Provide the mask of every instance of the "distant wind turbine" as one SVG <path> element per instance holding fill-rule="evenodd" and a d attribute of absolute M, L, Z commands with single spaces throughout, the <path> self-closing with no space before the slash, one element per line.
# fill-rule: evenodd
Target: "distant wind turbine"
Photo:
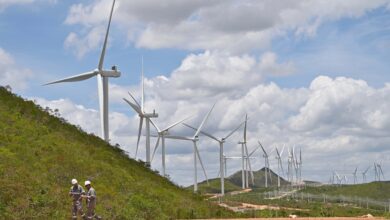
<path fill-rule="evenodd" d="M 191 141 L 193 142 L 194 152 L 194 183 L 193 188 L 194 186 L 194 192 L 197 192 L 198 188 L 197 177 L 197 161 L 199 158 L 199 161 L 203 170 L 207 183 L 208 181 L 208 180 L 206 172 L 201 159 L 197 145 L 197 143 L 199 140 L 199 132 L 200 134 L 202 128 L 208 119 L 211 112 L 214 109 L 215 105 L 215 103 L 212 107 L 203 119 L 203 120 L 197 129 L 194 135 L 190 137 L 180 136 L 170 135 L 166 135 L 165 138 L 182 140 Z"/>
<path fill-rule="evenodd" d="M 99 104 L 101 125 L 101 134 L 103 139 L 108 142 L 109 140 L 109 122 L 108 113 L 109 109 L 108 102 L 109 97 L 108 92 L 108 78 L 111 77 L 116 77 L 114 78 L 120 77 L 121 73 L 115 65 L 109 70 L 104 70 L 103 67 L 106 49 L 110 27 L 111 22 L 114 8 L 115 4 L 115 0 L 114 0 L 112 4 L 110 15 L 104 42 L 99 61 L 98 68 L 92 71 L 73 76 L 63 79 L 55 81 L 45 84 L 46 85 L 65 82 L 71 82 L 82 81 L 90 78 L 96 76 L 98 85 Z"/>
<path fill-rule="evenodd" d="M 163 176 L 166 176 L 165 156 L 165 136 L 170 134 L 167 132 L 172 128 L 186 120 L 191 117 L 187 117 L 183 119 L 176 122 L 161 130 L 156 124 L 156 123 L 149 119 L 153 126 L 156 128 L 157 132 L 158 135 L 156 136 L 158 137 L 156 143 L 152 156 L 151 161 L 152 162 L 154 158 L 154 156 L 159 145 L 161 138 L 161 151 L 162 161 L 162 165 L 163 173 L 162 171 Z"/>
<path fill-rule="evenodd" d="M 138 153 L 140 138 L 142 130 L 143 125 L 143 121 L 145 120 L 146 140 L 145 139 L 146 155 L 146 162 L 147 166 L 150 166 L 151 159 L 150 156 L 151 156 L 150 149 L 150 123 L 154 122 L 151 122 L 151 118 L 157 118 L 158 114 L 153 110 L 153 112 L 148 114 L 145 110 L 144 101 L 145 103 L 144 78 L 143 63 L 143 59 L 142 57 L 141 84 L 141 104 L 139 104 L 132 94 L 129 92 L 130 97 L 133 99 L 134 103 L 125 98 L 124 97 L 124 101 L 128 103 L 133 109 L 133 110 L 137 112 L 140 118 L 139 125 L 138 135 L 136 148 L 135 157 L 136 158 Z"/>
<path fill-rule="evenodd" d="M 224 194 L 224 144 L 228 138 L 236 132 L 245 122 L 243 122 L 240 124 L 234 129 L 224 137 L 219 138 L 212 135 L 211 134 L 201 130 L 200 133 L 218 142 L 219 144 L 220 152 L 219 156 L 220 164 L 220 175 L 221 193 L 222 197 Z M 183 123 L 186 126 L 196 131 L 196 128 L 187 124 Z"/>

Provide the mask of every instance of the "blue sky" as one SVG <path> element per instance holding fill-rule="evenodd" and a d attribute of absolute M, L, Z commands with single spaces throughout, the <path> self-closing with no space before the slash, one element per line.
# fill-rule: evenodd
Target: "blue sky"
<path fill-rule="evenodd" d="M 115 64 L 122 72 L 122 77 L 111 80 L 110 124 L 113 142 L 120 143 L 132 156 L 136 138 L 138 119 L 121 100 L 129 90 L 138 96 L 142 55 L 145 63 L 144 68 L 147 85 L 147 107 L 160 113 L 159 123 L 166 124 L 189 113 L 198 115 L 191 121 L 195 125 L 215 100 L 219 100 L 214 115 L 205 129 L 218 133 L 225 133 L 241 120 L 245 113 L 255 115 L 249 133 L 254 146 L 257 138 L 263 140 L 268 148 L 297 145 L 304 149 L 308 158 L 306 164 L 312 163 L 311 169 L 305 171 L 308 178 L 326 181 L 325 177 L 317 173 L 330 173 L 329 166 L 354 170 L 355 166 L 364 167 L 376 161 L 382 161 L 385 167 L 390 168 L 389 158 L 384 157 L 390 140 L 387 130 L 390 126 L 390 72 L 390 24 L 389 1 L 309 1 L 302 0 L 285 4 L 280 1 L 209 1 L 190 2 L 149 0 L 144 2 L 130 1 L 118 1 L 114 16 L 105 63 L 106 69 Z M 104 33 L 111 1 L 102 0 L 76 1 L 20 0 L 13 3 L 0 3 L 0 62 L 3 73 L 0 84 L 10 84 L 15 92 L 25 97 L 39 100 L 40 104 L 58 108 L 69 121 L 80 125 L 89 132 L 99 133 L 97 88 L 95 79 L 70 84 L 66 83 L 43 87 L 46 82 L 81 73 L 96 68 L 102 44 L 102 35 L 93 33 Z M 175 182 L 185 185 L 191 183 L 191 154 L 190 148 L 184 152 L 179 143 L 172 143 L 172 149 L 168 151 L 171 163 L 168 169 Z M 204 140 L 203 153 L 211 174 L 218 171 L 216 152 L 210 141 Z M 226 152 L 232 155 L 239 154 L 237 147 L 232 142 Z M 363 164 L 359 161 L 359 153 L 367 153 L 368 160 Z M 180 126 L 175 132 L 182 133 L 189 132 Z M 263 161 L 253 161 L 257 168 L 261 168 Z M 237 170 L 239 165 L 233 165 L 230 170 Z M 154 169 L 161 169 L 156 161 Z M 340 164 L 340 158 L 348 164 Z M 337 149 L 343 149 L 342 155 Z"/>

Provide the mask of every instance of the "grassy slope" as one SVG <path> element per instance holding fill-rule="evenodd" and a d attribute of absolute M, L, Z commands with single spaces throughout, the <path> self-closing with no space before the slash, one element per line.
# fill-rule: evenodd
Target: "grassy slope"
<path fill-rule="evenodd" d="M 204 193 L 220 193 L 221 184 L 220 183 L 220 178 L 215 178 L 217 179 L 210 179 L 208 185 L 206 181 L 205 181 L 198 184 L 198 186 L 199 192 Z M 225 183 L 224 185 L 225 189 L 225 193 L 241 190 L 241 188 L 232 183 L 227 179 L 225 179 Z M 191 186 L 187 188 L 193 191 L 193 186 Z"/>
<path fill-rule="evenodd" d="M 70 207 L 71 201 L 68 195 L 71 179 L 76 178 L 81 182 L 87 179 L 91 180 L 98 194 L 97 213 L 108 219 L 160 219 L 206 217 L 217 216 L 229 216 L 233 214 L 202 200 L 203 198 L 177 186 L 146 168 L 140 163 L 128 158 L 122 151 L 107 144 L 99 138 L 82 132 L 75 126 L 68 124 L 36 107 L 33 102 L 24 100 L 13 95 L 0 88 L 0 219 L 64 219 L 70 217 Z"/>
<path fill-rule="evenodd" d="M 390 182 L 371 182 L 371 183 L 351 185 L 341 185 L 343 186 L 330 185 L 318 187 L 308 187 L 301 192 L 305 192 L 314 194 L 339 195 L 355 197 L 368 198 L 378 200 L 387 201 L 390 197 Z"/>

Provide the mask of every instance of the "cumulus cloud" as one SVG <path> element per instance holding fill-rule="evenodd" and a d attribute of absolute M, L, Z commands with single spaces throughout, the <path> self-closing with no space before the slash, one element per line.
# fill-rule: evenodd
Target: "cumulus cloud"
<path fill-rule="evenodd" d="M 390 85 L 388 84 L 381 88 L 370 87 L 365 81 L 356 79 L 342 77 L 332 78 L 325 76 L 319 76 L 313 80 L 308 88 L 282 88 L 274 83 L 258 83 L 247 90 L 239 90 L 240 95 L 235 95 L 226 90 L 216 90 L 212 96 L 219 97 L 217 104 L 203 130 L 222 138 L 243 121 L 245 113 L 249 114 L 248 133 L 248 145 L 251 151 L 256 148 L 259 139 L 269 153 L 276 147 L 280 148 L 284 145 L 288 147 L 296 146 L 296 151 L 302 149 L 305 167 L 303 172 L 304 178 L 325 181 L 324 176 L 344 166 L 339 172 L 349 175 L 358 165 L 360 169 L 375 161 L 382 161 L 383 167 L 387 167 L 389 158 L 383 158 L 383 153 L 388 152 L 387 147 L 390 142 L 388 131 L 390 127 L 390 107 L 387 100 L 390 100 Z M 201 101 L 195 101 L 190 97 L 195 95 L 178 96 L 174 99 L 161 95 L 161 85 L 157 83 L 159 77 L 147 79 L 146 111 L 156 110 L 160 117 L 154 120 L 160 128 L 190 115 L 194 116 L 186 122 L 197 127 L 216 99 L 204 97 Z M 180 184 L 187 185 L 192 183 L 192 175 L 187 175 L 192 169 L 192 144 L 184 141 L 167 140 L 167 170 L 173 179 Z M 100 134 L 99 117 L 97 110 L 89 109 L 65 99 L 51 101 L 37 99 L 41 105 L 60 109 L 60 114 L 72 123 L 79 125 L 89 132 Z M 138 127 L 138 117 L 134 114 L 126 114 L 110 111 L 110 136 L 113 143 L 118 143 L 133 156 L 135 152 L 136 138 Z M 218 173 L 218 145 L 212 140 L 201 137 L 199 148 L 209 176 L 214 178 Z M 231 156 L 240 156 L 240 146 L 236 144 L 242 137 L 242 128 L 225 143 L 225 154 Z M 183 89 L 174 85 L 175 74 L 187 74 L 175 72 L 165 79 L 171 86 L 163 88 L 173 94 Z M 183 126 L 179 125 L 171 130 L 171 134 L 192 135 L 194 131 Z M 252 161 L 254 169 L 259 169 L 264 166 L 260 151 L 254 154 L 258 159 Z M 162 169 L 159 149 L 152 164 L 153 169 Z M 229 173 L 239 170 L 240 164 L 229 160 L 228 167 Z M 110 85 L 121 94 L 130 89 L 137 91 L 136 87 L 121 88 L 117 85 Z M 144 141 L 142 137 L 139 156 L 143 160 L 145 154 Z M 278 161 L 271 159 L 271 168 L 276 170 Z M 358 155 L 364 153 L 365 157 L 363 162 Z M 283 158 L 283 162 L 287 162 L 286 153 Z M 152 147 L 156 143 L 152 140 Z"/>
<path fill-rule="evenodd" d="M 367 1 L 361 0 L 333 1 L 312 1 L 308 0 L 290 1 L 239 1 L 235 0 L 219 1 L 164 1 L 149 0 L 145 1 L 119 1 L 116 10 L 114 18 L 115 23 L 127 32 L 128 40 L 139 47 L 150 48 L 177 48 L 193 50 L 199 49 L 208 50 L 216 50 L 242 53 L 269 46 L 272 39 L 276 36 L 280 36 L 291 31 L 296 35 L 308 37 L 315 36 L 317 29 L 322 23 L 346 17 L 355 18 L 363 15 L 367 12 L 379 7 L 385 7 L 389 5 L 389 0 L 379 0 Z M 70 24 L 80 24 L 84 26 L 84 31 L 93 31 L 95 27 L 107 22 L 110 1 L 96 0 L 88 4 L 78 4 L 71 7 L 65 23 Z M 102 11 L 107 11 L 107 16 L 102 16 Z M 84 33 L 82 38 L 88 38 L 88 34 Z"/>
<path fill-rule="evenodd" d="M 9 85 L 14 89 L 14 90 L 19 91 L 26 89 L 28 86 L 28 80 L 32 78 L 33 75 L 31 70 L 30 70 L 26 68 L 22 68 L 17 65 L 16 64 L 14 58 L 2 48 L 0 48 L 0 85 L 4 86 Z"/>

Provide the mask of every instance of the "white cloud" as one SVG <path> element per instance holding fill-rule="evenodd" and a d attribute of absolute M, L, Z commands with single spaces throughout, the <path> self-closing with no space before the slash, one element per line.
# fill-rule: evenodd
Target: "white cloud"
<path fill-rule="evenodd" d="M 375 161 L 382 161 L 384 167 L 390 167 L 389 158 L 383 158 L 383 154 L 388 153 L 387 147 L 390 143 L 388 135 L 390 124 L 390 84 L 388 83 L 382 88 L 371 88 L 365 81 L 342 77 L 332 78 L 325 76 L 319 76 L 313 80 L 308 88 L 282 88 L 274 83 L 262 83 L 261 63 L 264 63 L 264 55 L 258 59 L 247 55 L 239 56 L 230 56 L 224 53 L 206 52 L 197 55 L 193 54 L 184 59 L 181 65 L 168 76 L 146 79 L 146 108 L 148 112 L 156 110 L 159 116 L 155 121 L 161 128 L 189 115 L 195 115 L 188 123 L 197 126 L 216 99 L 217 105 L 204 129 L 220 137 L 224 136 L 242 122 L 246 112 L 250 117 L 248 128 L 248 145 L 252 151 L 260 139 L 267 150 L 283 146 L 301 148 L 303 153 L 305 179 L 326 180 L 324 176 L 329 174 L 332 170 L 344 166 L 343 171 L 354 170 L 356 166 L 363 167 Z M 181 141 L 167 140 L 167 170 L 175 182 L 186 185 L 192 183 L 192 147 L 191 143 Z M 113 143 L 118 143 L 133 156 L 137 137 L 138 117 L 131 113 L 126 115 L 111 110 L 110 115 L 110 136 Z M 99 133 L 99 117 L 97 111 L 78 106 L 68 100 L 46 101 L 39 100 L 40 103 L 60 109 L 63 116 L 73 123 L 78 124 L 89 132 Z M 211 140 L 202 137 L 199 147 L 206 168 L 210 177 L 215 177 L 219 171 L 218 158 L 218 145 Z M 238 131 L 225 144 L 226 155 L 239 156 L 241 151 L 236 142 L 242 138 L 242 131 Z M 122 87 L 114 84 L 109 86 L 114 97 L 128 97 L 127 93 L 128 89 L 138 97 L 139 86 Z M 193 135 L 193 131 L 180 125 L 169 131 L 173 134 Z M 159 150 L 152 165 L 156 169 L 160 169 L 161 165 Z M 229 172 L 237 171 L 240 165 L 233 161 L 229 161 Z M 253 160 L 253 169 L 260 169 L 263 165 L 263 160 Z M 145 154 L 143 137 L 138 155 L 143 159 Z M 121 103 L 130 112 L 134 112 L 120 99 L 110 99 L 117 104 Z M 271 168 L 276 170 L 276 160 L 271 159 Z M 270 56 L 272 63 L 277 58 L 269 52 L 265 57 Z M 364 162 L 359 158 L 359 154 L 365 154 Z M 261 159 L 261 152 L 254 154 Z M 152 147 L 156 144 L 152 138 Z M 247 89 L 235 89 L 243 87 Z"/>
<path fill-rule="evenodd" d="M 357 0 L 336 1 L 338 0 L 324 1 L 320 0 L 316 1 L 307 0 L 289 1 L 278 0 L 256 1 L 239 1 L 235 0 L 219 1 L 163 1 L 149 0 L 147 1 L 119 1 L 114 16 L 115 23 L 127 32 L 129 40 L 139 47 L 150 48 L 178 48 L 194 50 L 198 49 L 226 51 L 242 53 L 269 46 L 273 38 L 284 34 L 288 31 L 293 31 L 298 36 L 315 36 L 317 28 L 324 22 L 331 21 L 346 17 L 351 18 L 359 17 L 376 8 L 389 5 L 389 0 L 375 0 L 371 1 Z M 72 6 L 65 23 L 70 24 L 81 24 L 89 31 L 93 31 L 94 27 L 105 24 L 110 6 L 110 1 L 96 0 L 87 5 L 79 4 Z M 106 12 L 107 16 L 102 16 L 102 12 Z M 84 34 L 83 38 L 88 38 L 88 34 Z"/>
<path fill-rule="evenodd" d="M 9 85 L 14 89 L 14 90 L 19 91 L 26 89 L 28 86 L 28 80 L 32 78 L 33 74 L 32 74 L 31 70 L 24 68 L 19 67 L 15 62 L 14 58 L 11 55 L 1 48 L 0 49 L 0 85 L 4 86 Z"/>

